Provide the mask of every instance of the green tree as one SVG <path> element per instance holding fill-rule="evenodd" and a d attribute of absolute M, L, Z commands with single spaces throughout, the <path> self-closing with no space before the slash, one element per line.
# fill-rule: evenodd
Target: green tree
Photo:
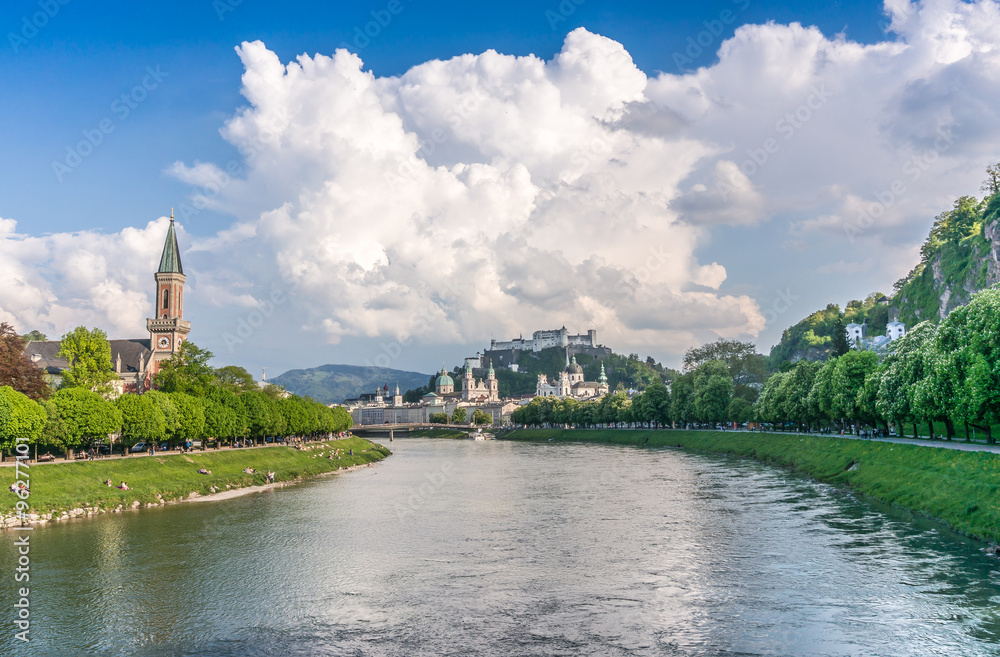
<path fill-rule="evenodd" d="M 816 376 L 822 367 L 819 362 L 799 361 L 788 371 L 788 375 L 782 382 L 780 390 L 781 412 L 785 419 L 802 425 L 811 426 L 812 422 L 818 418 L 811 408 L 808 402 L 808 396 L 814 384 Z"/>
<path fill-rule="evenodd" d="M 684 367 L 686 371 L 692 371 L 709 361 L 718 360 L 725 362 L 735 386 L 762 382 L 766 376 L 766 364 L 764 356 L 758 353 L 755 345 L 751 342 L 744 342 L 732 339 L 721 338 L 715 342 L 689 349 L 684 355 Z"/>
<path fill-rule="evenodd" d="M 784 384 L 790 375 L 788 372 L 776 372 L 767 379 L 754 407 L 755 416 L 760 422 L 777 423 L 783 423 L 787 419 L 784 414 L 785 410 L 785 404 L 782 396 Z"/>
<path fill-rule="evenodd" d="M 165 425 L 164 426 L 165 437 L 170 443 L 175 443 L 181 427 L 181 421 L 180 412 L 169 394 L 159 391 L 153 391 L 145 392 L 142 396 L 154 403 L 163 413 Z"/>
<path fill-rule="evenodd" d="M 746 423 L 753 420 L 754 412 L 753 405 L 745 399 L 740 397 L 733 397 L 726 412 L 727 417 L 732 421 L 739 423 Z"/>
<path fill-rule="evenodd" d="M 114 402 L 122 417 L 121 442 L 124 450 L 142 441 L 158 442 L 163 440 L 167 437 L 165 416 L 161 407 L 153 401 L 148 394 L 139 395 L 131 394 L 120 395 Z"/>
<path fill-rule="evenodd" d="M 838 316 L 834 326 L 831 347 L 831 357 L 840 357 L 850 351 L 850 347 L 847 336 L 846 328 L 841 317 Z"/>
<path fill-rule="evenodd" d="M 0 326 L 0 386 L 8 386 L 34 400 L 45 399 L 51 395 L 51 390 L 45 379 L 44 373 L 31 361 L 29 356 L 24 353 L 24 342 L 9 323 L 3 322 Z"/>
<path fill-rule="evenodd" d="M 238 398 L 244 407 L 248 430 L 248 436 L 257 439 L 263 439 L 269 436 L 281 435 L 284 428 L 284 420 L 281 416 L 276 406 L 276 401 L 262 391 L 251 391 L 240 394 Z"/>
<path fill-rule="evenodd" d="M 203 401 L 205 417 L 205 435 L 216 438 L 218 443 L 225 439 L 244 438 L 248 436 L 248 428 L 245 407 L 234 393 L 226 389 L 216 388 Z"/>
<path fill-rule="evenodd" d="M 923 414 L 916 402 L 917 391 L 922 382 L 928 375 L 927 348 L 934 336 L 935 328 L 930 322 L 925 321 L 912 328 L 902 337 L 892 342 L 879 379 L 875 402 L 878 414 L 893 421 L 900 436 L 904 434 L 903 422 L 908 421 L 913 422 L 913 434 L 917 437 L 916 421 L 923 419 Z"/>
<path fill-rule="evenodd" d="M 982 185 L 981 190 L 986 192 L 990 196 L 997 194 L 1000 190 L 1000 162 L 991 164 L 987 167 L 986 172 L 987 176 Z"/>
<path fill-rule="evenodd" d="M 811 414 L 816 417 L 830 420 L 834 419 L 834 405 L 833 401 L 834 391 L 833 377 L 839 358 L 834 357 L 827 360 L 815 375 L 814 382 L 808 396 L 808 407 Z"/>
<path fill-rule="evenodd" d="M 448 424 L 448 414 L 445 412 L 436 412 L 429 415 L 429 422 L 437 424 Z"/>
<path fill-rule="evenodd" d="M 833 391 L 831 409 L 833 416 L 852 421 L 856 424 L 861 420 L 865 419 L 865 407 L 861 405 L 859 397 L 865 386 L 865 382 L 868 377 L 876 374 L 879 364 L 877 355 L 869 351 L 856 351 L 852 350 L 837 359 L 831 383 Z"/>
<path fill-rule="evenodd" d="M 464 424 L 467 420 L 467 410 L 463 407 L 459 407 L 454 410 L 452 414 L 451 421 L 454 424 Z"/>
<path fill-rule="evenodd" d="M 726 420 L 726 412 L 733 395 L 733 384 L 729 369 L 725 362 L 720 360 L 712 360 L 704 363 L 694 370 L 694 404 L 696 417 L 703 422 L 721 422 Z"/>
<path fill-rule="evenodd" d="M 60 345 L 59 356 L 66 359 L 70 367 L 62 373 L 62 386 L 68 388 L 77 387 L 94 391 L 106 396 L 113 394 L 112 382 L 118 378 L 112 367 L 110 344 L 104 331 L 98 328 L 90 329 L 80 326 L 63 336 Z"/>
<path fill-rule="evenodd" d="M 677 377 L 671 389 L 671 402 L 670 413 L 672 422 L 686 424 L 695 421 L 694 389 L 694 373 L 690 372 Z"/>
<path fill-rule="evenodd" d="M 941 322 L 934 336 L 930 378 L 923 389 L 932 388 L 935 392 L 934 405 L 938 411 L 945 411 L 943 418 L 957 417 L 987 432 L 989 443 L 995 441 L 990 426 L 1000 420 L 1000 345 L 1000 289 L 994 287 L 975 294 L 968 305 L 956 309 Z M 954 431 L 949 426 L 949 439 Z"/>
<path fill-rule="evenodd" d="M 178 422 L 176 430 L 170 437 L 171 441 L 177 443 L 202 439 L 205 435 L 205 421 L 204 408 L 200 398 L 181 392 L 175 392 L 167 394 L 178 411 Z M 203 441 L 202 448 L 206 446 Z"/>
<path fill-rule="evenodd" d="M 670 411 L 671 397 L 669 389 L 663 383 L 657 382 L 649 386 L 642 394 L 640 402 L 640 415 L 643 421 L 652 423 L 656 428 L 670 422 Z"/>
<path fill-rule="evenodd" d="M 86 388 L 72 387 L 56 391 L 51 400 L 55 413 L 55 419 L 61 435 L 52 437 L 67 451 L 68 458 L 72 458 L 74 449 L 82 445 L 86 446 L 96 440 L 102 441 L 111 434 L 119 432 L 122 426 L 122 415 L 115 405 L 105 399 L 99 394 Z"/>
<path fill-rule="evenodd" d="M 489 414 L 484 412 L 480 409 L 476 409 L 473 414 L 472 418 L 472 422 L 476 425 L 481 425 L 492 424 L 492 416 Z"/>
<path fill-rule="evenodd" d="M 0 452 L 13 453 L 18 443 L 27 444 L 36 444 L 40 438 L 47 418 L 45 409 L 27 396 L 9 386 L 0 386 Z"/>
<path fill-rule="evenodd" d="M 181 343 L 181 348 L 168 359 L 161 362 L 159 371 L 154 379 L 154 383 L 159 390 L 167 393 L 182 392 L 201 397 L 205 396 L 216 381 L 216 372 L 208 363 L 215 354 L 209 351 L 201 348 L 188 340 Z"/>
<path fill-rule="evenodd" d="M 214 370 L 214 377 L 217 385 L 234 393 L 238 393 L 257 389 L 257 383 L 252 376 L 245 368 L 229 365 Z"/>
<path fill-rule="evenodd" d="M 37 330 L 33 330 L 21 336 L 25 342 L 34 341 L 46 341 L 47 337 L 46 335 Z"/>

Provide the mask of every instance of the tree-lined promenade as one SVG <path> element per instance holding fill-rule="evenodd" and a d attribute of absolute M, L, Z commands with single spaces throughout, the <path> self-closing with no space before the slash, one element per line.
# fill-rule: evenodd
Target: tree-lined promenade
<path fill-rule="evenodd" d="M 213 368 L 207 365 L 213 354 L 186 341 L 179 353 L 164 362 L 154 381 L 156 389 L 142 394 L 114 395 L 112 383 L 117 376 L 111 367 L 110 349 L 104 332 L 80 327 L 63 337 L 60 353 L 70 364 L 58 389 L 53 391 L 37 368 L 23 352 L 23 339 L 6 323 L 0 325 L 0 450 L 10 455 L 18 445 L 63 451 L 71 458 L 74 450 L 105 444 L 112 437 L 116 448 L 124 452 L 139 442 L 180 445 L 195 441 L 213 439 L 217 446 L 239 442 L 261 442 L 267 437 L 317 439 L 347 430 L 351 425 L 350 415 L 342 408 L 332 409 L 310 399 L 289 395 L 276 386 L 259 387 L 247 370 L 232 366 Z"/>
<path fill-rule="evenodd" d="M 868 429 L 919 436 L 921 427 L 950 440 L 960 431 L 968 439 L 976 432 L 994 444 L 993 426 L 1000 423 L 1000 290 L 993 288 L 975 294 L 969 304 L 953 311 L 938 326 L 925 321 L 892 343 L 883 360 L 876 352 L 850 349 L 845 335 L 838 335 L 832 356 L 824 362 L 800 361 L 767 377 L 758 394 L 746 375 L 763 364 L 763 356 L 754 364 L 753 344 L 723 340 L 695 351 L 687 372 L 673 380 L 671 388 L 657 382 L 635 396 L 619 390 L 598 401 L 581 402 L 571 399 L 537 398 L 514 413 L 511 421 L 524 426 L 635 427 L 687 426 L 697 424 L 760 422 L 776 428 L 845 431 Z"/>

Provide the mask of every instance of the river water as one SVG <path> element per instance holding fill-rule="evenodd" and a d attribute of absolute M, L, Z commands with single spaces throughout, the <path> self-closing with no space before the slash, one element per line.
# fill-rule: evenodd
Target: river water
<path fill-rule="evenodd" d="M 395 455 L 372 468 L 232 500 L 179 505 L 39 527 L 32 532 L 31 644 L 13 641 L 13 536 L 0 534 L 4 565 L 2 654 L 74 655 L 505 655 L 865 655 L 1000 655 L 1000 564 L 978 546 L 931 523 L 854 499 L 847 493 L 756 463 L 676 451 L 593 445 L 401 439 L 391 443 Z"/>

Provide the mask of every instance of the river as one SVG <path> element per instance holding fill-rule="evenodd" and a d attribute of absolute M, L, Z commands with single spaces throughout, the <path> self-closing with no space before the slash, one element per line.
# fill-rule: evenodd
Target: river
<path fill-rule="evenodd" d="M 762 464 L 677 451 L 594 445 L 401 439 L 391 443 L 395 455 L 371 468 L 231 500 L 177 505 L 37 527 L 31 534 L 31 644 L 13 640 L 13 535 L 2 535 L 5 620 L 0 653 L 19 655 L 207 655 L 220 656 L 309 655 L 679 655 L 862 655 L 867 656 L 1000 655 L 1000 562 L 970 542 L 928 521 L 858 500 L 847 493 Z"/>

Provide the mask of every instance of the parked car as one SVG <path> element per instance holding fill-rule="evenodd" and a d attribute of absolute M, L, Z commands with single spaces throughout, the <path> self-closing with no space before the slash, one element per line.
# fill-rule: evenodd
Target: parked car
<path fill-rule="evenodd" d="M 135 453 L 143 452 L 147 450 L 148 446 L 146 442 L 137 443 L 129 449 L 130 452 Z"/>

